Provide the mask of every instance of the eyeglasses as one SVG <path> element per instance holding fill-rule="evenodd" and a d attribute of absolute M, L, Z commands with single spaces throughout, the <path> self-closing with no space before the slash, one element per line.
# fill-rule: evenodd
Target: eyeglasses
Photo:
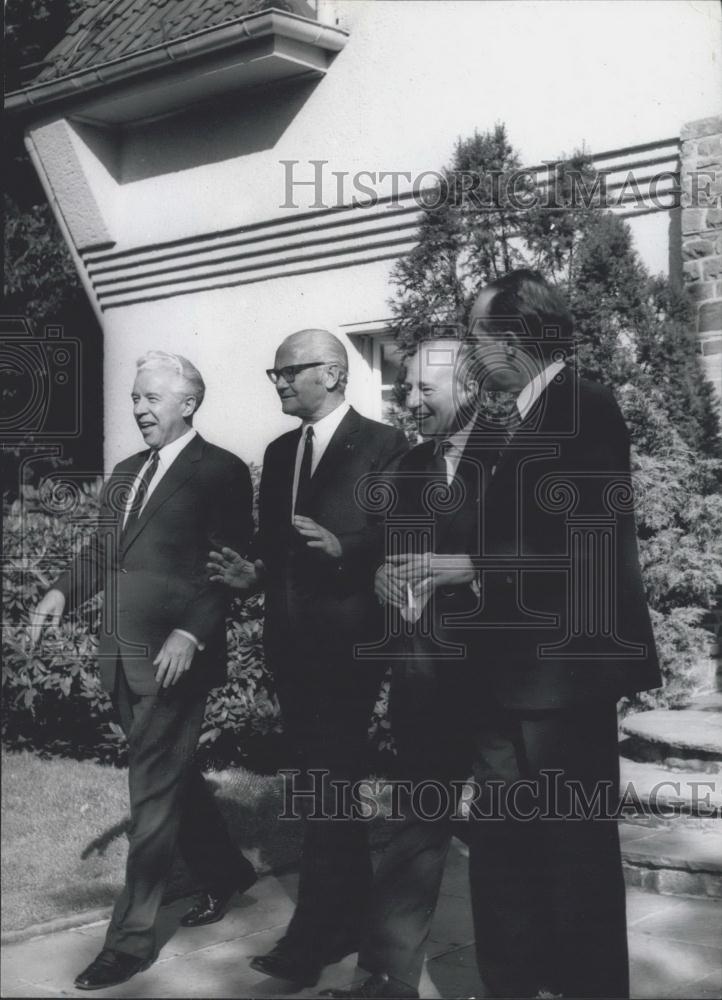
<path fill-rule="evenodd" d="M 307 363 L 287 366 L 279 369 L 270 369 L 266 370 L 266 374 L 273 384 L 276 384 L 282 376 L 287 384 L 292 384 L 299 373 L 307 369 L 333 363 L 333 362 L 318 361 Z"/>

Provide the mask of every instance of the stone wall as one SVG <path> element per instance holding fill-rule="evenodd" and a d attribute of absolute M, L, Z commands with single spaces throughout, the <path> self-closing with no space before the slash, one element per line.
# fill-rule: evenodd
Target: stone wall
<path fill-rule="evenodd" d="M 689 293 L 696 307 L 697 328 L 704 367 L 718 394 L 722 410 L 722 115 L 689 123 L 681 129 L 681 157 L 682 253 L 684 278 Z"/>

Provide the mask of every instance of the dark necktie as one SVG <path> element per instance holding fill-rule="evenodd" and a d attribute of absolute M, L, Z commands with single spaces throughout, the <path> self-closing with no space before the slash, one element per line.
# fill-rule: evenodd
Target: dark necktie
<path fill-rule="evenodd" d="M 149 486 L 157 470 L 159 462 L 159 454 L 157 450 L 152 450 L 149 463 L 138 485 L 137 491 L 131 507 L 122 534 L 126 534 L 129 530 L 138 520 L 140 516 L 140 512 L 148 492 Z"/>
<path fill-rule="evenodd" d="M 307 516 L 310 497 L 311 478 L 312 472 L 313 444 L 314 433 L 313 428 L 310 424 L 306 430 L 305 441 L 296 494 L 295 515 Z"/>
<path fill-rule="evenodd" d="M 501 455 L 513 437 L 521 423 L 521 418 L 516 403 L 519 393 L 503 391 L 485 391 L 479 410 L 480 428 L 489 437 L 492 450 L 490 455 L 492 471 L 497 467 Z"/>
<path fill-rule="evenodd" d="M 443 439 L 435 444 L 433 455 L 433 466 L 432 471 L 442 474 L 446 482 L 448 475 L 448 470 L 446 462 L 446 457 L 453 445 L 450 439 Z"/>
<path fill-rule="evenodd" d="M 502 454 L 509 444 L 521 423 L 521 417 L 515 405 L 513 409 L 500 424 L 500 435 L 502 439 L 499 446 L 493 465 L 495 470 L 499 463 Z"/>

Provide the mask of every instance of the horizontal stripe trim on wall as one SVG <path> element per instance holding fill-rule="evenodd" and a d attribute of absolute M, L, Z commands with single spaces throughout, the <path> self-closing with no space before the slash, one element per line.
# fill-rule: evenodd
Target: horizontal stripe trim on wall
<path fill-rule="evenodd" d="M 103 306 L 104 310 L 154 301 L 205 291 L 210 291 L 277 279 L 364 265 L 371 264 L 381 261 L 397 259 L 402 255 L 398 251 L 365 258 L 327 262 L 322 265 L 297 269 L 285 269 L 277 273 L 265 273 L 259 277 L 236 278 L 224 281 L 211 282 L 198 287 L 184 287 L 171 291 L 162 291 L 155 294 L 143 296 L 137 296 L 127 299 L 118 299 L 107 303 Z"/>
<path fill-rule="evenodd" d="M 351 204 L 300 212 L 290 220 L 288 215 L 220 231 L 121 250 L 95 250 L 82 257 L 102 310 L 217 288 L 397 258 L 409 252 L 415 244 L 417 228 L 423 216 L 422 192 L 412 190 L 378 198 L 373 207 Z M 679 205 L 679 140 L 675 138 L 602 153 L 592 158 L 596 168 L 603 174 L 606 193 L 620 202 L 614 211 L 628 218 L 669 210 Z M 543 192 L 548 183 L 549 165 L 544 164 L 529 168 Z M 652 193 L 651 183 L 661 173 L 667 174 Z M 640 176 L 630 177 L 630 171 L 645 170 Z"/>
<path fill-rule="evenodd" d="M 205 269 L 192 275 L 118 286 L 114 289 L 99 290 L 98 294 L 105 299 L 109 296 L 167 286 L 177 285 L 195 281 L 201 281 L 210 277 L 220 277 L 257 271 L 264 271 L 268 268 L 263 264 L 236 265 L 225 267 L 221 263 L 216 269 Z M 400 245 L 411 246 L 416 242 L 413 234 L 408 237 L 376 242 L 362 248 L 355 245 L 344 248 L 283 257 L 274 262 L 275 267 L 291 266 L 296 263 L 335 257 L 342 255 L 356 255 L 363 249 L 384 249 Z"/>

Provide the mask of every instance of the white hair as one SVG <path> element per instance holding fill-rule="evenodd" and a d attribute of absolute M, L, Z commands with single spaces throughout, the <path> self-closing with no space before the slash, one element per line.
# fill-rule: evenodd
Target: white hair
<path fill-rule="evenodd" d="M 138 373 L 143 370 L 164 369 L 174 372 L 184 384 L 182 391 L 194 397 L 196 403 L 195 410 L 199 408 L 204 399 L 205 391 L 205 383 L 199 371 L 188 359 L 181 355 L 158 350 L 150 350 L 136 361 Z"/>

